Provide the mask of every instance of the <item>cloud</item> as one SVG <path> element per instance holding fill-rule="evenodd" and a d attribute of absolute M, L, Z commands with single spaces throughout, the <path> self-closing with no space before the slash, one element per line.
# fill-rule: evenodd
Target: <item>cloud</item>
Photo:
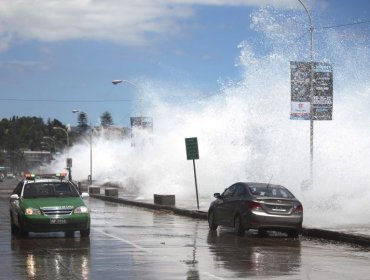
<path fill-rule="evenodd" d="M 169 36 L 181 30 L 181 21 L 190 19 L 196 14 L 196 6 L 202 5 L 217 6 L 254 6 L 271 5 L 281 7 L 292 7 L 292 0 L 139 0 L 108 0 L 104 1 L 96 0 L 33 0 L 31 4 L 30 0 L 0 0 L 0 47 L 0 51 L 9 47 L 14 41 L 35 40 L 46 42 L 80 39 L 102 41 L 106 40 L 128 46 L 144 46 L 157 38 Z"/>
<path fill-rule="evenodd" d="M 15 60 L 11 60 L 7 61 L 0 61 L 0 68 L 14 69 L 19 72 L 22 72 L 26 70 L 27 69 L 35 69 L 35 68 L 43 70 L 47 70 L 50 68 L 49 67 L 48 63 L 41 61 L 33 61 Z"/>

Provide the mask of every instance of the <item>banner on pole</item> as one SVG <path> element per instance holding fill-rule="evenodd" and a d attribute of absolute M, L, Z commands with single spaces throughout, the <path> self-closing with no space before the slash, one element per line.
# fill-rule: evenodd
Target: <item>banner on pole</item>
<path fill-rule="evenodd" d="M 294 120 L 310 120 L 311 107 L 312 105 L 312 120 L 332 120 L 333 96 L 333 78 L 332 65 L 327 63 L 319 62 L 313 62 L 313 99 L 311 104 L 310 92 L 311 78 L 311 62 L 299 62 L 295 61 L 290 63 L 291 77 L 291 113 L 290 118 Z"/>

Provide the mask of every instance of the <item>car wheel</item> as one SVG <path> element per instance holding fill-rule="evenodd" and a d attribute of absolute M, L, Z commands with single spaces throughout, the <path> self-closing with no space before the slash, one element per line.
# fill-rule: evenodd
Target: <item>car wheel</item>
<path fill-rule="evenodd" d="M 11 235 L 15 235 L 17 233 L 17 229 L 15 225 L 14 226 L 13 218 L 10 212 L 10 216 L 11 230 Z"/>
<path fill-rule="evenodd" d="M 69 238 L 73 238 L 74 236 L 74 231 L 68 231 L 66 232 L 65 233 L 65 237 Z"/>
<path fill-rule="evenodd" d="M 298 238 L 299 236 L 299 232 L 296 230 L 291 230 L 287 232 L 289 238 Z"/>
<path fill-rule="evenodd" d="M 21 237 L 26 238 L 28 238 L 29 234 L 30 233 L 26 230 L 25 230 L 23 225 L 20 219 L 19 221 L 19 230 Z"/>
<path fill-rule="evenodd" d="M 258 229 L 258 236 L 261 237 L 268 237 L 268 234 L 266 229 Z"/>
<path fill-rule="evenodd" d="M 81 230 L 80 233 L 81 237 L 88 237 L 90 234 L 90 228 L 86 230 Z"/>
<path fill-rule="evenodd" d="M 243 228 L 242 221 L 239 214 L 237 214 L 234 219 L 234 229 L 235 233 L 239 236 L 244 236 L 245 232 L 245 229 Z"/>
<path fill-rule="evenodd" d="M 212 211 L 211 210 L 208 214 L 208 222 L 210 230 L 216 230 L 218 226 L 215 222 L 214 212 Z"/>

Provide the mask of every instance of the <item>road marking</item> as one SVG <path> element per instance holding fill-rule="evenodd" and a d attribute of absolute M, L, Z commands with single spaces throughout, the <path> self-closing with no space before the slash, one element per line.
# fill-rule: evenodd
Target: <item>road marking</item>
<path fill-rule="evenodd" d="M 220 280 L 224 280 L 224 278 L 221 278 L 214 275 L 208 272 L 202 272 L 203 275 L 216 279 Z"/>
<path fill-rule="evenodd" d="M 112 238 L 123 242 L 132 246 L 140 251 L 153 254 L 153 252 L 142 247 L 132 242 L 114 235 L 107 233 L 101 230 L 95 229 L 93 230 L 96 231 L 104 235 Z M 224 280 L 224 278 L 221 278 L 214 275 L 210 273 L 205 271 L 206 272 L 202 272 L 202 274 L 207 276 L 213 278 L 213 279 Z M 162 254 L 162 258 L 167 259 L 173 261 L 173 259 L 167 256 L 163 255 Z"/>
<path fill-rule="evenodd" d="M 152 252 L 130 241 L 119 237 L 111 234 L 109 234 L 101 230 L 93 229 L 96 231 L 102 234 L 117 240 L 119 240 L 123 242 L 132 246 L 140 251 L 147 252 L 145 253 L 150 253 Z"/>

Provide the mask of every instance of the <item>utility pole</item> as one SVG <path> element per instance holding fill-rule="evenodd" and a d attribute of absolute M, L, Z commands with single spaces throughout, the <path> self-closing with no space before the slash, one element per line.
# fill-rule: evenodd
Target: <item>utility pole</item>
<path fill-rule="evenodd" d="M 313 185 L 313 171 L 314 149 L 313 145 L 314 135 L 314 122 L 313 115 L 314 111 L 313 111 L 314 89 L 313 85 L 314 77 L 314 54 L 313 47 L 314 41 L 313 34 L 314 28 L 312 18 L 309 12 L 304 3 L 300 0 L 298 0 L 300 3 L 304 8 L 308 16 L 309 20 L 310 28 L 309 26 L 310 34 L 310 183 L 310 187 L 314 186 Z"/>

